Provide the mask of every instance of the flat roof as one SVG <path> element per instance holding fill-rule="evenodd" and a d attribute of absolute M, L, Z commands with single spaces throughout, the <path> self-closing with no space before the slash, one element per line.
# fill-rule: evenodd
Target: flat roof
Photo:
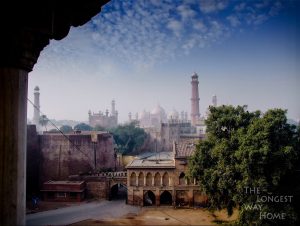
<path fill-rule="evenodd" d="M 174 152 L 163 152 L 155 153 L 149 152 L 147 153 L 143 153 L 142 155 L 138 156 L 127 165 L 126 168 L 130 169 L 131 168 L 175 168 Z"/>

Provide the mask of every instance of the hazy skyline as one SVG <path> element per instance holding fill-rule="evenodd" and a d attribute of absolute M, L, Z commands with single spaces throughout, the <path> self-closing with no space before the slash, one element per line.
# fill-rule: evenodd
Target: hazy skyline
<path fill-rule="evenodd" d="M 270 108 L 279 108 L 288 109 L 288 117 L 295 120 L 300 119 L 299 87 L 300 83 L 300 51 L 299 42 L 300 34 L 299 1 L 196 1 L 192 0 L 180 1 L 117 1 L 113 0 L 104 6 L 102 12 L 85 25 L 71 29 L 69 35 L 61 41 L 52 41 L 43 51 L 29 78 L 28 98 L 33 101 L 33 90 L 36 85 L 40 87 L 41 111 L 50 118 L 88 121 L 88 110 L 94 112 L 110 110 L 111 99 L 115 99 L 120 122 L 127 121 L 129 111 L 134 116 L 136 112 L 147 110 L 151 111 L 158 103 L 168 112 L 174 108 L 178 111 L 190 111 L 191 83 L 191 76 L 195 71 L 199 76 L 200 113 L 204 115 L 214 93 L 218 98 L 218 104 L 247 105 L 249 110 L 266 110 Z M 28 103 L 28 118 L 32 119 L 33 107 Z"/>

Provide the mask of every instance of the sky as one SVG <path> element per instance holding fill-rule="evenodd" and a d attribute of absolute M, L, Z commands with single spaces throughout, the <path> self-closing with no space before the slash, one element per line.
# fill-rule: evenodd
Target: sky
<path fill-rule="evenodd" d="M 191 84 L 191 75 L 196 72 L 199 77 L 200 114 L 204 115 L 213 95 L 217 96 L 218 104 L 247 105 L 250 111 L 258 110 L 265 111 L 272 108 L 288 109 L 287 117 L 296 120 L 300 120 L 300 30 L 299 1 L 278 0 L 262 1 L 176 0 L 134 0 L 122 1 L 112 0 L 102 8 L 102 12 L 81 27 L 72 27 L 67 37 L 59 41 L 53 40 L 41 53 L 37 63 L 29 76 L 28 99 L 33 100 L 33 88 L 39 85 L 40 93 L 41 111 L 51 119 L 61 120 L 65 119 L 81 121 L 88 121 L 88 111 L 96 112 L 110 110 L 111 100 L 115 100 L 120 122 L 127 122 L 129 111 L 133 115 L 144 110 L 151 111 L 159 103 L 167 113 L 173 110 L 190 112 Z M 32 120 L 33 108 L 29 103 L 27 117 Z"/>

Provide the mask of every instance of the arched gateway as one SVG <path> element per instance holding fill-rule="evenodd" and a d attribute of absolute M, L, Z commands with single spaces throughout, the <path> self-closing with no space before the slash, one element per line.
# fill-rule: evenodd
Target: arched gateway
<path fill-rule="evenodd" d="M 164 191 L 160 196 L 160 205 L 172 205 L 172 194 L 168 191 Z"/>
<path fill-rule="evenodd" d="M 116 200 L 125 199 L 123 200 L 127 199 L 127 189 L 126 185 L 125 185 L 121 183 L 117 183 L 112 186 L 110 190 L 110 194 L 109 199 L 112 200 Z"/>
<path fill-rule="evenodd" d="M 144 206 L 150 206 L 155 205 L 155 201 L 156 199 L 155 194 L 151 191 L 150 190 L 148 191 L 144 194 Z"/>

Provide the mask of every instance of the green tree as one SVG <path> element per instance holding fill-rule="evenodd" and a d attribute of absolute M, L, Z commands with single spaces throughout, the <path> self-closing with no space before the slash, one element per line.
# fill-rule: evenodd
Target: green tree
<path fill-rule="evenodd" d="M 245 187 L 263 189 L 274 194 L 294 194 L 297 192 L 292 188 L 297 187 L 294 180 L 286 180 L 295 177 L 295 168 L 299 153 L 299 132 L 297 135 L 295 126 L 287 124 L 286 111 L 279 109 L 270 110 L 263 114 L 259 112 L 250 112 L 246 110 L 246 106 L 241 107 L 226 106 L 210 107 L 210 115 L 206 121 L 208 137 L 207 140 L 200 142 L 195 153 L 191 158 L 189 164 L 189 176 L 197 179 L 209 198 L 211 207 L 219 209 L 226 207 L 230 216 L 234 207 L 240 208 L 240 214 L 238 224 L 243 225 L 255 224 L 260 225 L 273 225 L 272 220 L 264 219 L 260 219 L 260 211 L 246 211 L 244 207 L 257 201 L 257 196 L 250 195 L 245 193 Z M 269 212 L 274 213 L 281 212 L 284 206 L 288 218 L 280 222 L 287 225 L 294 225 L 296 217 L 295 208 L 295 203 L 279 203 L 276 205 L 273 203 L 263 203 L 264 212 Z"/>
<path fill-rule="evenodd" d="M 96 125 L 94 128 L 94 131 L 106 131 L 108 130 L 104 127 L 100 125 Z"/>
<path fill-rule="evenodd" d="M 74 130 L 87 131 L 92 131 L 93 129 L 94 128 L 84 123 L 79 123 L 81 124 L 78 124 L 74 126 Z"/>
<path fill-rule="evenodd" d="M 147 136 L 147 135 L 143 129 L 138 127 L 136 122 L 134 122 L 127 124 L 123 125 L 119 125 L 119 126 L 110 130 L 111 134 L 112 133 L 117 146 L 118 151 L 125 154 L 132 153 L 138 151 L 138 149 L 142 147 Z"/>
<path fill-rule="evenodd" d="M 62 131 L 64 133 L 68 133 L 73 132 L 73 128 L 70 126 L 68 125 L 64 125 L 60 127 L 60 131 Z"/>
<path fill-rule="evenodd" d="M 40 126 L 41 124 L 44 128 L 45 126 L 46 132 L 47 130 L 47 125 L 49 121 L 49 120 L 46 115 L 41 115 L 39 119 Z"/>

